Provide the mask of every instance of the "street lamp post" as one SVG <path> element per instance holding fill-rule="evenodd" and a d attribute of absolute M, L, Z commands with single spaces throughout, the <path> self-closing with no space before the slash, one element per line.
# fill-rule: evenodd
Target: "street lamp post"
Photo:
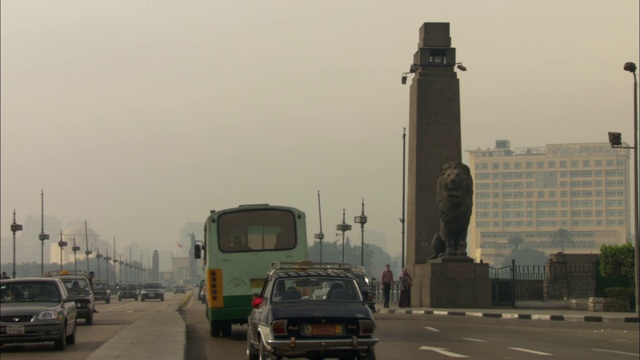
<path fill-rule="evenodd" d="M 73 239 L 73 245 L 72 249 L 74 253 L 74 271 L 77 272 L 77 251 L 80 251 L 81 247 L 77 246 L 75 236 Z"/>
<path fill-rule="evenodd" d="M 635 63 L 631 62 L 624 63 L 623 69 L 632 73 L 634 80 L 633 102 L 634 130 L 634 174 L 635 196 L 634 200 L 635 204 L 635 247 L 635 272 L 634 276 L 635 284 L 635 312 L 637 316 L 640 315 L 640 286 L 639 282 L 640 278 L 640 255 L 639 248 L 640 226 L 639 219 L 640 215 L 639 198 L 639 184 L 638 175 L 639 170 L 638 155 L 640 151 L 638 141 L 638 131 L 640 119 L 638 116 L 638 85 L 636 73 L 637 68 Z"/>
<path fill-rule="evenodd" d="M 320 254 L 319 261 L 321 265 L 322 263 L 322 247 L 323 243 L 322 242 L 324 238 L 324 235 L 322 231 L 321 207 L 320 198 L 320 193 L 318 189 L 318 199 L 319 215 L 320 229 L 319 233 L 315 234 L 314 237 L 315 239 L 319 240 L 320 250 Z"/>
<path fill-rule="evenodd" d="M 13 215 L 13 222 L 11 225 L 11 230 L 13 234 L 13 269 L 12 274 L 13 278 L 16 278 L 16 247 L 15 243 L 16 237 L 16 232 L 18 231 L 22 231 L 22 225 L 16 223 L 15 215 L 16 215 L 15 209 L 14 208 Z"/>
<path fill-rule="evenodd" d="M 634 86 L 633 97 L 633 109 L 634 141 L 633 146 L 622 146 L 622 140 L 621 133 L 617 132 L 609 132 L 609 142 L 613 148 L 634 149 L 634 209 L 635 217 L 634 230 L 635 234 L 634 245 L 634 256 L 635 270 L 634 274 L 635 290 L 635 310 L 636 316 L 640 316 L 640 288 L 639 284 L 640 276 L 640 253 L 639 248 L 640 244 L 639 240 L 640 234 L 640 222 L 639 218 L 640 214 L 639 199 L 640 195 L 639 180 L 639 171 L 638 154 L 640 151 L 640 147 L 638 143 L 638 131 L 640 119 L 638 116 L 638 85 L 636 73 L 637 68 L 635 63 L 631 62 L 624 63 L 623 69 L 632 73 L 634 79 L 633 88 Z"/>
<path fill-rule="evenodd" d="M 97 251 L 96 257 L 97 267 L 98 279 L 101 279 L 100 268 L 100 259 L 104 256 L 99 252 L 99 248 L 98 246 Z"/>
<path fill-rule="evenodd" d="M 60 233 L 60 239 L 58 243 L 58 245 L 60 248 L 60 269 L 62 272 L 63 268 L 63 248 L 67 246 L 69 244 L 63 239 L 62 230 Z"/>
<path fill-rule="evenodd" d="M 343 222 L 340 224 L 336 225 L 336 230 L 342 232 L 342 261 L 344 264 L 345 242 L 345 232 L 351 230 L 351 225 L 346 223 L 345 218 L 345 209 L 343 209 Z"/>
<path fill-rule="evenodd" d="M 402 250 L 401 257 L 402 269 L 405 265 L 405 209 L 406 208 L 405 203 L 406 196 L 405 195 L 406 173 L 405 167 L 406 161 L 406 126 L 403 130 L 403 146 L 402 151 L 403 155 L 402 170 L 402 216 L 400 219 L 402 229 L 401 230 L 401 240 Z"/>
<path fill-rule="evenodd" d="M 41 192 L 41 232 L 39 235 L 39 239 L 41 242 L 41 274 L 44 274 L 44 241 L 49 239 L 49 235 L 44 233 L 44 223 L 43 198 L 43 189 Z"/>
<path fill-rule="evenodd" d="M 106 277 L 107 287 L 109 287 L 109 263 L 111 259 L 111 257 L 109 257 L 109 252 L 107 248 L 106 252 L 106 256 L 104 257 L 106 265 Z"/>
<path fill-rule="evenodd" d="M 85 236 L 86 248 L 85 252 L 86 256 L 87 274 L 91 273 L 90 272 L 89 259 L 89 257 L 92 253 L 92 251 L 90 249 L 89 251 L 88 238 L 87 222 L 86 219 L 84 223 L 85 227 Z"/>
<path fill-rule="evenodd" d="M 361 226 L 361 266 L 364 266 L 364 226 L 367 222 L 367 216 L 365 215 L 364 208 L 364 197 L 362 200 L 362 211 L 361 215 L 357 216 L 355 216 L 354 221 L 355 223 L 359 223 Z"/>

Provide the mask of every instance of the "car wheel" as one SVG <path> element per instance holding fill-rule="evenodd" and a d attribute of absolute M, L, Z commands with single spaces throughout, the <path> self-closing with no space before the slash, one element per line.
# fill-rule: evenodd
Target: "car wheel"
<path fill-rule="evenodd" d="M 210 324 L 210 336 L 216 338 L 220 336 L 221 328 L 220 323 L 216 321 L 212 321 Z"/>
<path fill-rule="evenodd" d="M 65 340 L 66 340 L 66 343 L 71 345 L 75 344 L 76 338 L 77 324 L 74 320 L 74 328 L 72 334 L 68 335 Z"/>
<path fill-rule="evenodd" d="M 65 325 L 62 332 L 61 333 L 59 338 L 54 342 L 55 348 L 57 350 L 64 350 L 66 346 L 66 325 Z"/>
<path fill-rule="evenodd" d="M 110 304 L 110 298 L 107 298 L 105 302 L 106 304 Z"/>
<path fill-rule="evenodd" d="M 143 303 L 145 301 L 145 297 L 141 297 L 140 301 L 141 300 Z"/>
<path fill-rule="evenodd" d="M 261 338 L 260 340 L 259 355 L 259 359 L 262 360 L 271 359 L 271 357 L 267 352 L 266 346 L 262 340 Z"/>
<path fill-rule="evenodd" d="M 221 329 L 222 337 L 226 337 L 227 338 L 231 337 L 232 331 L 232 325 L 230 321 L 223 321 L 221 325 Z"/>
<path fill-rule="evenodd" d="M 118 297 L 118 301 L 121 301 L 123 299 L 120 297 Z"/>
<path fill-rule="evenodd" d="M 372 347 L 371 349 L 367 354 L 358 357 L 359 359 L 368 360 L 376 360 L 376 356 L 374 351 Z"/>
<path fill-rule="evenodd" d="M 163 298 L 162 296 L 161 301 L 164 301 L 164 297 Z"/>
<path fill-rule="evenodd" d="M 93 321 L 93 312 L 90 312 L 88 316 L 85 319 L 85 325 L 91 325 Z"/>
<path fill-rule="evenodd" d="M 255 349 L 252 343 L 251 343 L 249 334 L 247 333 L 246 355 L 246 360 L 257 360 L 259 359 L 259 355 L 257 349 Z"/>

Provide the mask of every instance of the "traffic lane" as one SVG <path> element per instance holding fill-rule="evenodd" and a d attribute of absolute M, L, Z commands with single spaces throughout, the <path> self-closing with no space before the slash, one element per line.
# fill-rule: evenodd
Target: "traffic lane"
<path fill-rule="evenodd" d="M 210 328 L 208 320 L 206 317 L 206 308 L 204 304 L 197 300 L 195 292 L 189 303 L 184 306 L 181 313 L 186 324 L 187 340 L 187 345 L 185 353 L 185 359 L 194 360 L 223 359 L 234 360 L 246 359 L 246 335 L 247 329 L 246 325 L 241 326 L 237 325 L 232 325 L 232 333 L 230 338 L 212 338 L 210 335 Z"/>
<path fill-rule="evenodd" d="M 78 320 L 77 327 L 76 344 L 67 346 L 63 351 L 54 350 L 53 343 L 7 345 L 0 347 L 0 356 L 2 360 L 25 359 L 31 359 L 35 356 L 46 356 L 48 360 L 68 359 L 75 360 L 85 359 L 121 330 L 153 312 L 158 311 L 170 306 L 175 307 L 184 299 L 184 294 L 167 293 L 164 302 L 150 300 L 143 302 L 131 300 L 118 301 L 113 295 L 109 305 L 102 302 L 95 303 L 98 313 L 95 313 L 92 325 L 85 325 L 84 320 Z"/>
<path fill-rule="evenodd" d="M 638 358 L 638 325 L 630 323 L 609 323 L 541 321 L 445 316 L 424 316 L 397 314 L 390 315 L 377 316 L 377 335 L 381 340 L 376 349 L 377 357 L 383 359 L 422 359 L 426 357 L 440 359 L 455 357 L 472 357 L 478 359 L 531 359 L 543 356 L 553 356 L 567 358 L 608 359 L 606 360 Z"/>

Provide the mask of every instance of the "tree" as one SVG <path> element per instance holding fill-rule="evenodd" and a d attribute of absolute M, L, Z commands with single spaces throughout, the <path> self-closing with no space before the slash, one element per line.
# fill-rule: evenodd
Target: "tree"
<path fill-rule="evenodd" d="M 525 241 L 525 240 L 522 236 L 518 235 L 513 235 L 508 238 L 508 242 L 515 250 L 519 249 L 519 246 L 523 244 Z"/>
<path fill-rule="evenodd" d="M 562 228 L 560 228 L 554 232 L 550 240 L 554 244 L 559 244 L 561 248 L 561 252 L 564 253 L 565 251 L 565 244 L 573 243 L 575 241 L 574 240 L 569 230 Z"/>
<path fill-rule="evenodd" d="M 622 245 L 602 245 L 600 251 L 600 270 L 603 276 L 608 277 L 627 277 L 633 280 L 634 276 L 635 265 L 634 256 L 634 247 L 629 243 Z"/>
<path fill-rule="evenodd" d="M 534 249 L 526 248 L 524 249 L 513 249 L 509 255 L 505 257 L 503 261 L 502 266 L 507 266 L 511 265 L 512 258 L 516 261 L 516 264 L 523 265 L 531 265 L 544 266 L 548 258 L 546 253 Z"/>

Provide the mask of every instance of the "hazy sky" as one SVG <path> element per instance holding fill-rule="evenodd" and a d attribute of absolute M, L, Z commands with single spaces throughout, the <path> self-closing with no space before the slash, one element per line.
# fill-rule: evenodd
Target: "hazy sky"
<path fill-rule="evenodd" d="M 1 0 L 1 237 L 9 237 L 14 207 L 22 224 L 28 214 L 40 214 L 40 190 L 45 192 L 45 213 L 66 222 L 85 220 L 106 240 L 116 236 L 120 245 L 135 241 L 159 249 L 175 249 L 179 230 L 186 222 L 204 221 L 210 211 L 252 202 L 296 206 L 307 213 L 309 239 L 319 230 L 317 190 L 321 190 L 324 239 L 333 241 L 335 225 L 341 222 L 344 207 L 350 224 L 360 212 L 363 196 L 369 221 L 365 228 L 385 233 L 392 253 L 400 254 L 403 127 L 408 126 L 410 88 L 400 84 L 401 73 L 408 70 L 416 51 L 420 26 L 425 22 L 450 22 L 452 45 L 468 71 L 460 74 L 463 150 L 492 147 L 497 139 L 510 139 L 512 147 L 541 146 L 552 143 L 607 142 L 607 131 L 623 132 L 623 140 L 633 143 L 633 77 L 622 69 L 625 62 L 639 60 L 639 9 L 637 0 L 607 0 L 329 1 L 175 1 Z M 62 229 L 44 229 L 54 238 Z M 351 238 L 361 237 L 356 223 Z"/>

